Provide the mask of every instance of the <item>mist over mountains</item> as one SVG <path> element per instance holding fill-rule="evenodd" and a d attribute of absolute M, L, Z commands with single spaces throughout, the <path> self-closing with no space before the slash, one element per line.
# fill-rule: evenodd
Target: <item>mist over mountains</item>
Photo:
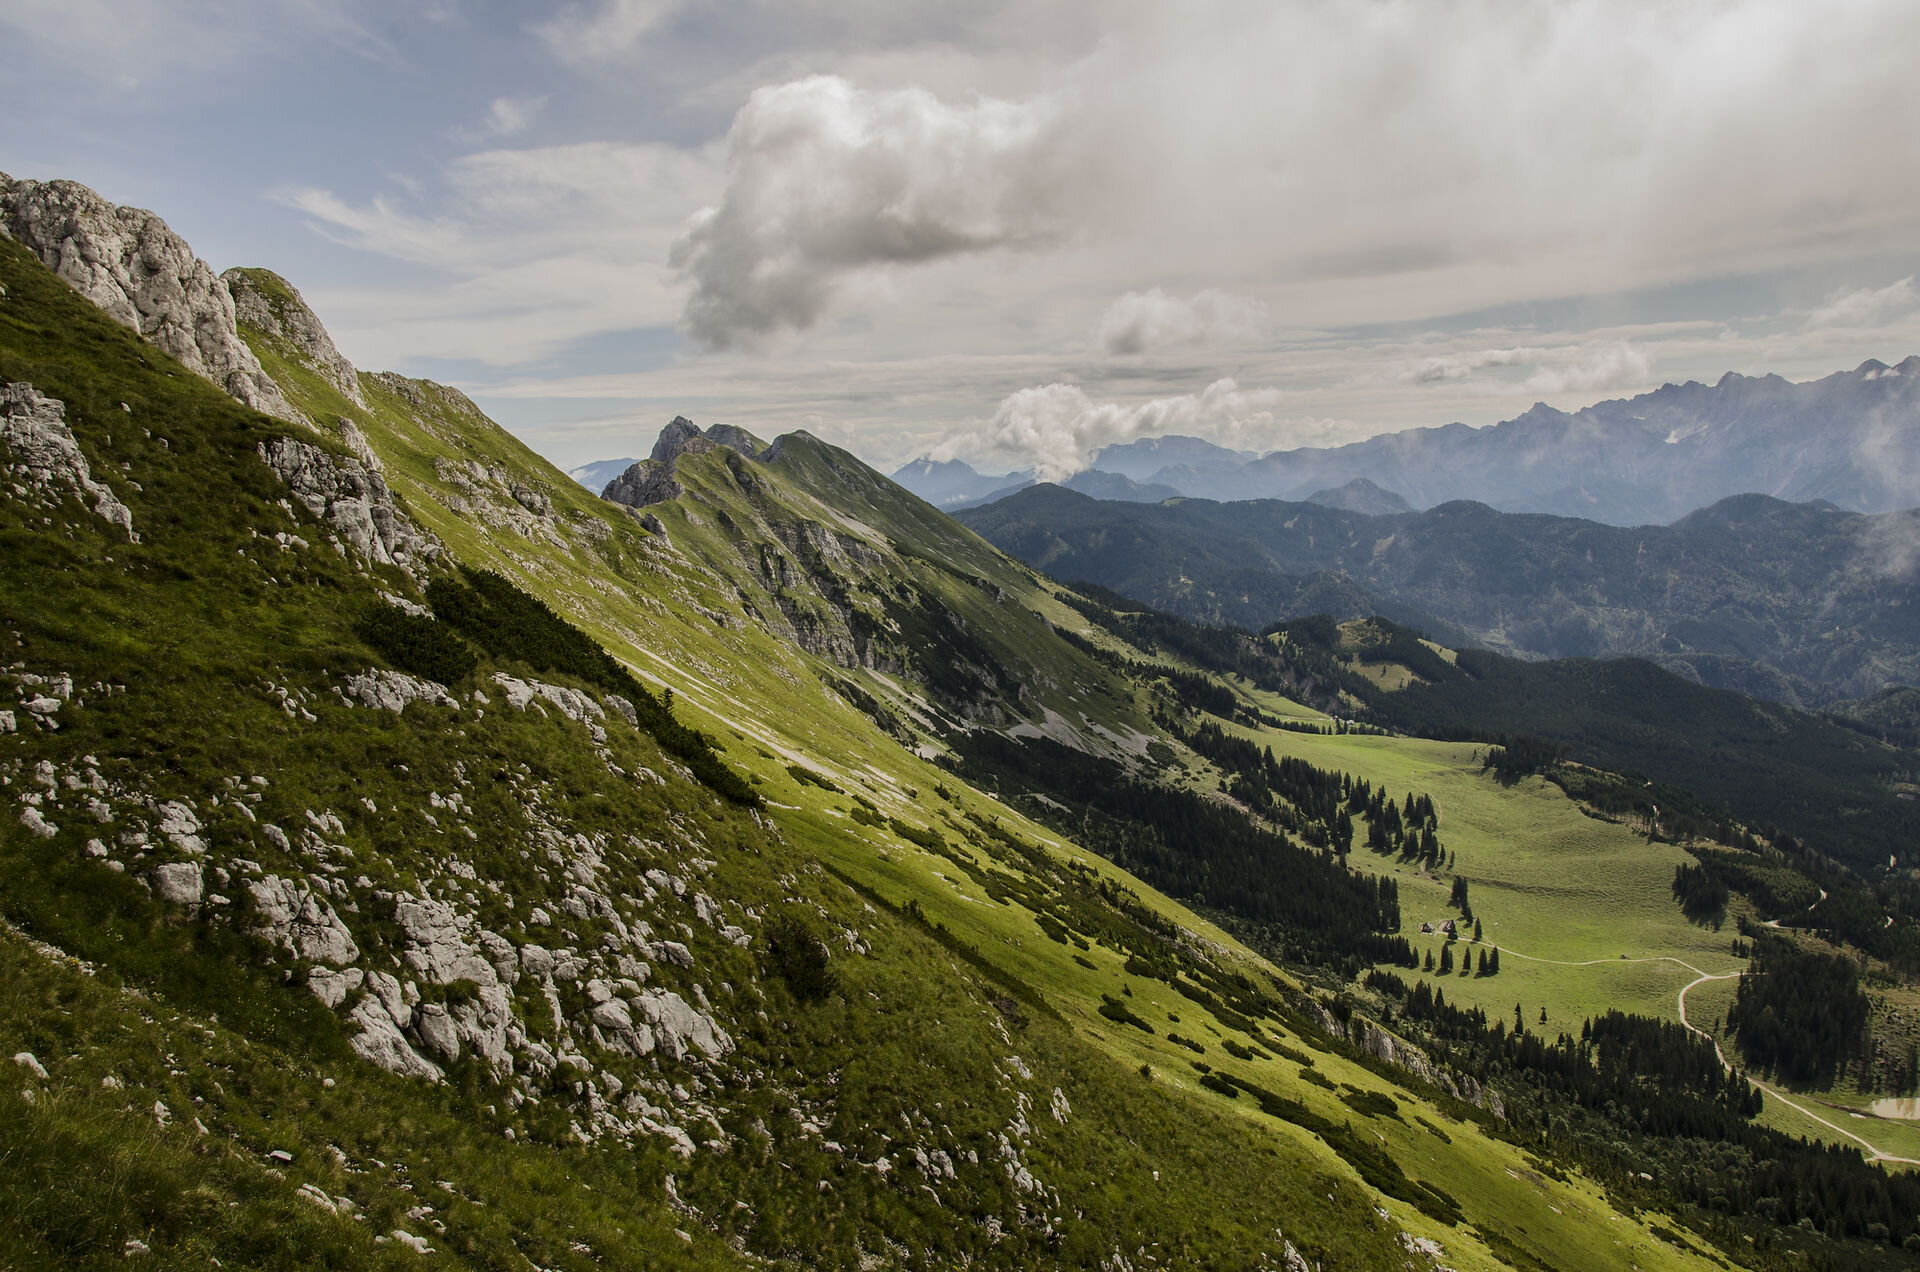
<path fill-rule="evenodd" d="M 1280 450 L 1256 458 L 1191 437 L 1164 437 L 1108 447 L 1094 455 L 1093 469 L 1198 498 L 1303 500 L 1362 478 L 1422 509 L 1469 499 L 1502 511 L 1571 515 L 1618 526 L 1666 524 L 1734 494 L 1758 493 L 1793 502 L 1823 500 L 1847 510 L 1877 514 L 1920 503 L 1920 356 L 1890 366 L 1875 359 L 1811 382 L 1794 383 L 1776 375 L 1751 377 L 1729 372 L 1711 386 L 1693 381 L 1567 413 L 1540 403 L 1512 420 L 1479 429 L 1458 423 L 1389 433 L 1339 447 Z M 909 464 L 895 478 L 935 503 L 925 479 Z M 967 500 L 989 497 L 993 489 L 971 487 Z M 939 467 L 950 484 L 959 472 L 951 463 Z"/>
<path fill-rule="evenodd" d="M 1703 683 L 1796 704 L 1870 695 L 1920 676 L 1920 513 L 1868 514 L 1756 495 L 1730 497 L 1667 526 L 1618 527 L 1580 518 L 1501 512 L 1478 502 L 1454 501 L 1423 512 L 1378 516 L 1308 502 L 1180 500 L 1154 506 L 1100 502 L 1043 485 L 959 516 L 995 545 L 1058 577 L 1087 580 L 1190 618 L 1257 629 L 1282 618 L 1323 611 L 1345 618 L 1380 612 L 1425 627 L 1433 635 L 1531 658 L 1642 656 Z"/>

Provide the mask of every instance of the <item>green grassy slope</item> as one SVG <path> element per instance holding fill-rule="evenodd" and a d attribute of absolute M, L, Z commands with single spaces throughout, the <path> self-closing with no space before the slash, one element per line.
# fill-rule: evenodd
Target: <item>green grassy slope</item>
<path fill-rule="evenodd" d="M 383 661 L 356 632 L 383 592 L 419 604 L 420 580 L 342 549 L 256 455 L 286 427 L 244 411 L 99 316 L 11 244 L 0 244 L 0 377 L 58 398 L 91 469 L 132 509 L 137 544 L 60 492 L 0 501 L 0 613 L 15 650 L 7 676 L 23 704 L 72 678 L 48 729 L 22 705 L 0 748 L 6 790 L 0 1051 L 32 1054 L 0 1123 L 8 1241 L 19 1266 L 118 1264 L 135 1240 L 161 1265 L 351 1266 L 409 1262 L 406 1232 L 452 1266 L 733 1266 L 756 1259 L 813 1265 L 1281 1265 L 1289 1243 L 1325 1267 L 1400 1267 L 1403 1232 L 1440 1240 L 1451 1266 L 1493 1268 L 1505 1257 L 1602 1268 L 1696 1265 L 1580 1181 L 1540 1178 L 1521 1151 L 1431 1108 L 1447 1139 L 1361 1095 L 1426 1108 L 1423 1095 L 1341 1053 L 1255 992 L 1255 1021 L 1125 970 L 1129 954 L 1179 968 L 1191 992 L 1277 989 L 1270 970 L 1204 923 L 1008 811 L 922 761 L 822 684 L 823 664 L 744 621 L 738 584 L 699 560 L 692 507 L 662 545 L 625 514 L 584 495 L 449 393 L 414 381 L 365 378 L 366 412 L 282 360 L 269 368 L 323 424 L 316 436 L 338 463 L 355 440 L 331 421 L 353 419 L 408 513 L 459 560 L 514 576 L 674 694 L 766 795 L 770 816 L 717 800 L 614 711 L 600 686 L 486 655 L 449 705 L 362 706 L 336 691 Z M 384 1073 L 351 1050 L 364 989 L 329 1010 L 316 994 L 332 962 L 413 985 L 411 1046 L 431 1054 L 424 1021 L 469 1013 L 490 988 L 479 964 L 435 965 L 448 950 L 486 953 L 505 989 L 510 1074 L 464 1045 L 439 1084 Z M 668 990 L 731 1035 L 727 1055 L 629 1056 L 594 1039 L 588 981 L 634 1003 Z M 263 938 L 268 880 L 282 880 L 353 932 L 353 959 Z M 1346 1147 L 1205 1088 L 1177 1028 L 1222 1068 L 1286 1094 Z M 766 934 L 785 915 L 825 943 L 836 987 L 819 999 Z M 567 719 L 556 696 L 515 707 L 495 673 L 545 681 L 605 705 L 598 722 Z M 161 901 L 162 866 L 201 866 L 198 908 Z M 407 897 L 448 907 L 458 933 L 433 936 L 408 925 Z M 1451 1224 L 1367 1181 L 1445 1209 L 1407 1176 L 1438 1186 L 1465 1212 Z M 571 950 L 579 975 L 540 977 L 526 949 Z M 1152 1034 L 1101 1013 L 1104 995 L 1129 1004 Z M 1049 939 L 1039 910 L 1086 943 Z M 1137 707 L 1103 703 L 1116 733 Z M 1064 710 L 1079 686 L 1040 686 Z M 840 790 L 795 779 L 800 760 Z M 1383 1144 L 1390 1169 L 1353 1145 Z"/>

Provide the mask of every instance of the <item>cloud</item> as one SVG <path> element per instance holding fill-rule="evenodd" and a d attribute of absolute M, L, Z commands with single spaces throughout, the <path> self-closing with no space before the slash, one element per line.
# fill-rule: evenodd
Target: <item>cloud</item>
<path fill-rule="evenodd" d="M 1284 395 L 1273 389 L 1242 390 L 1232 378 L 1221 378 L 1200 393 L 1158 399 L 1131 406 L 1093 400 L 1078 384 L 1054 383 L 1019 390 L 1005 397 L 985 427 L 950 437 L 932 452 L 936 459 L 949 459 L 960 453 L 1006 461 L 1020 467 L 1032 467 L 1042 481 L 1060 481 L 1090 466 L 1092 453 L 1102 447 L 1143 437 L 1176 433 L 1235 439 L 1250 431 L 1263 432 L 1274 423 L 1273 409 Z"/>
<path fill-rule="evenodd" d="M 1879 289 L 1863 288 L 1835 291 L 1826 302 L 1807 315 L 1808 328 L 1875 328 L 1889 318 L 1903 314 L 1912 309 L 1920 299 L 1914 288 L 1914 275 L 1909 275 Z"/>
<path fill-rule="evenodd" d="M 728 183 L 722 201 L 693 215 L 673 248 L 672 262 L 693 284 L 683 318 L 690 333 L 708 346 L 724 348 L 779 331 L 804 329 L 818 322 L 842 278 L 858 270 L 1055 242 L 1065 230 L 1056 196 L 1071 177 L 1053 166 L 1053 114 L 1045 104 L 982 99 L 956 106 L 918 89 L 867 91 L 833 76 L 818 76 L 755 91 L 733 122 L 726 141 Z"/>
<path fill-rule="evenodd" d="M 491 103 L 483 126 L 489 134 L 502 138 L 514 136 L 526 130 L 548 102 L 548 96 L 530 98 L 517 98 L 503 97 L 495 98 Z"/>
<path fill-rule="evenodd" d="M 312 227 L 336 243 L 443 273 L 442 284 L 381 298 L 372 292 L 340 296 L 329 326 L 350 357 L 353 345 L 404 350 L 405 354 L 510 363 L 536 360 L 576 336 L 672 324 L 682 298 L 664 259 L 690 204 L 712 196 L 721 186 L 717 162 L 706 153 L 650 144 L 585 143 L 559 146 L 491 149 L 460 157 L 434 176 L 449 212 L 422 212 L 420 197 L 376 197 L 356 204 L 323 189 L 295 188 L 276 192 L 276 200 L 307 215 Z"/>
<path fill-rule="evenodd" d="M 18 42 L 13 54 L 55 63 L 92 83 L 123 92 L 202 93 L 213 73 L 249 63 L 284 56 L 295 48 L 310 56 L 336 47 L 364 57 L 389 58 L 393 50 L 355 11 L 366 7 L 348 0 L 293 0 L 271 5 L 246 0 L 11 0 L 0 11 L 0 28 Z"/>
<path fill-rule="evenodd" d="M 1389 373 L 1391 378 L 1403 383 L 1418 385 L 1444 384 L 1465 380 L 1484 368 L 1492 366 L 1509 366 L 1532 360 L 1540 351 L 1518 347 L 1506 349 L 1496 349 L 1428 356 Z"/>
<path fill-rule="evenodd" d="M 597 4 L 574 4 L 549 21 L 533 26 L 534 31 L 561 61 L 574 65 L 608 60 L 626 53 L 661 26 L 679 6 L 678 0 L 602 0 Z"/>
<path fill-rule="evenodd" d="M 1110 304 L 1101 316 L 1097 332 L 1100 345 L 1110 354 L 1129 355 L 1248 339 L 1259 334 L 1267 322 L 1267 309 L 1263 302 L 1208 288 L 1183 301 L 1157 288 L 1127 292 Z"/>
<path fill-rule="evenodd" d="M 1576 391 L 1591 392 L 1637 387 L 1646 384 L 1652 376 L 1652 363 L 1647 353 L 1627 341 L 1618 341 L 1587 349 L 1556 365 L 1544 365 L 1524 382 L 1529 391 L 1550 395 Z"/>
<path fill-rule="evenodd" d="M 1490 393 L 1508 393 L 1517 389 L 1552 395 L 1578 390 L 1597 391 L 1642 385 L 1650 378 L 1652 361 L 1645 351 L 1626 339 L 1554 347 L 1532 345 L 1460 350 L 1426 356 L 1392 365 L 1380 378 L 1388 382 L 1419 386 L 1462 386 Z M 1488 368 L 1529 368 L 1533 371 L 1525 376 L 1480 376 Z"/>

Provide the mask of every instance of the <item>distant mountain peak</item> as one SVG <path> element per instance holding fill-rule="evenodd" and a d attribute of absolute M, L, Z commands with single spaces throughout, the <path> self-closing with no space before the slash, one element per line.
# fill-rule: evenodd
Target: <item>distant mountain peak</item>
<path fill-rule="evenodd" d="M 1364 477 L 1357 477 L 1341 486 L 1319 490 L 1309 495 L 1305 502 L 1336 509 L 1372 516 L 1398 515 L 1415 511 L 1411 504 L 1397 493 L 1383 488 Z"/>

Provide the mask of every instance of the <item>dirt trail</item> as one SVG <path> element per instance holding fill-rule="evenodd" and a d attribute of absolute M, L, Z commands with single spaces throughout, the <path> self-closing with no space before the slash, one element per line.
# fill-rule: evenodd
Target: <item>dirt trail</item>
<path fill-rule="evenodd" d="M 1682 959 L 1669 956 L 1656 956 L 1570 961 L 1542 958 L 1501 947 L 1501 955 L 1544 964 L 1574 967 L 1661 962 L 1672 963 L 1693 973 L 1696 978 L 1678 990 L 1677 1001 L 1680 1023 L 1691 1032 L 1710 1041 L 1722 1066 L 1731 1072 L 1734 1067 L 1727 1059 L 1718 1039 L 1693 1024 L 1687 1015 L 1687 993 L 1699 985 L 1709 981 L 1737 979 L 1746 973 L 1739 971 L 1716 974 L 1707 973 Z M 1885 1152 L 1861 1136 L 1817 1114 L 1779 1088 L 1749 1075 L 1748 1080 L 1785 1106 L 1863 1147 L 1870 1161 L 1920 1165 L 1920 1159 L 1907 1158 Z"/>

